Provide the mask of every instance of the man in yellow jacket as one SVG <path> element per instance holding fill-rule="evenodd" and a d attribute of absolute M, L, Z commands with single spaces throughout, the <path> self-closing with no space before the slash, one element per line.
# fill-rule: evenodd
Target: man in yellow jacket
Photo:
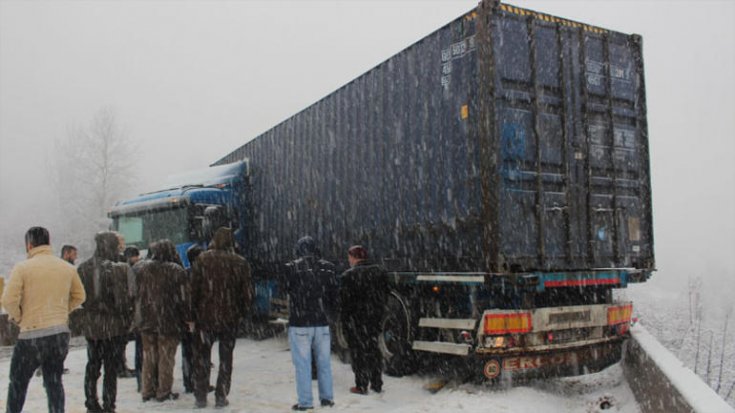
<path fill-rule="evenodd" d="M 35 370 L 40 367 L 42 371 L 44 383 L 47 393 L 49 412 L 64 412 L 65 398 L 62 380 L 63 364 L 68 351 L 69 338 L 68 317 L 70 312 L 80 306 L 85 301 L 85 292 L 76 270 L 73 266 L 52 254 L 48 230 L 41 227 L 32 227 L 26 232 L 25 241 L 28 258 L 14 266 L 2 297 L 2 304 L 12 321 L 19 325 L 20 333 L 13 352 L 11 363 L 6 413 L 18 413 L 22 411 L 29 382 Z"/>

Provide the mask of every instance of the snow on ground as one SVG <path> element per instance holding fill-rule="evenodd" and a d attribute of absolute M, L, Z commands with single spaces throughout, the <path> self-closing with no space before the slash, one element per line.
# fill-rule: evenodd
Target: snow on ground
<path fill-rule="evenodd" d="M 353 395 L 348 390 L 354 382 L 350 366 L 333 357 L 334 388 L 336 406 L 332 408 L 317 407 L 316 411 L 343 412 L 505 412 L 583 413 L 604 412 L 638 413 L 639 409 L 618 365 L 613 366 L 600 373 L 583 376 L 550 380 L 532 385 L 501 390 L 469 384 L 447 387 L 435 394 L 431 394 L 421 388 L 433 378 L 414 376 L 399 378 L 385 376 L 384 393 L 365 396 Z M 160 403 L 154 401 L 143 403 L 136 391 L 136 379 L 119 379 L 118 384 L 118 412 L 167 412 L 178 411 L 225 412 L 287 412 L 296 401 L 293 371 L 287 341 L 283 336 L 261 341 L 239 339 L 236 346 L 233 379 L 228 408 L 214 409 L 213 393 L 209 395 L 210 408 L 199 410 L 193 409 L 194 397 L 190 394 L 183 394 L 180 367 L 180 350 L 177 354 L 174 391 L 182 393 L 179 400 Z M 86 354 L 85 347 L 77 347 L 70 350 L 66 363 L 71 372 L 64 376 L 67 412 L 72 413 L 84 412 L 83 382 Z M 40 377 L 34 377 L 31 382 L 24 412 L 43 412 L 47 410 L 45 393 Z M 4 406 L 7 389 L 7 374 L 0 377 L 0 406 Z M 1 357 L 0 371 L 9 372 L 9 357 Z M 612 408 L 603 411 L 599 404 L 606 400 L 612 401 Z M 133 342 L 127 347 L 129 364 L 132 364 Z M 217 353 L 215 344 L 212 357 L 215 363 Z M 314 398 L 318 397 L 314 381 Z"/>

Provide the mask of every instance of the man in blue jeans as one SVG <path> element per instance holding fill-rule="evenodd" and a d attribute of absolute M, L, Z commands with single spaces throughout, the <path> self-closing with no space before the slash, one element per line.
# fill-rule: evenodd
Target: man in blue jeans
<path fill-rule="evenodd" d="M 40 366 L 47 395 L 49 412 L 63 413 L 65 408 L 65 396 L 62 382 L 63 364 L 68 351 L 69 337 L 68 318 L 70 312 L 80 306 L 85 300 L 85 292 L 76 270 L 71 264 L 52 254 L 48 231 L 41 227 L 31 227 L 25 235 L 25 242 L 28 259 L 16 265 L 13 269 L 2 299 L 3 306 L 8 313 L 10 319 L 20 327 L 20 333 L 12 354 L 6 410 L 7 413 L 20 413 L 23 408 L 29 383 L 36 369 Z"/>
<path fill-rule="evenodd" d="M 289 342 L 296 373 L 296 382 L 298 401 L 291 410 L 302 411 L 313 409 L 313 400 L 311 384 L 311 359 L 313 354 L 316 359 L 319 396 L 321 406 L 330 407 L 334 405 L 331 365 L 331 344 L 328 315 L 334 311 L 338 297 L 338 287 L 334 265 L 320 258 L 315 242 L 311 237 L 305 236 L 297 242 L 295 250 L 297 259 L 287 264 L 288 269 L 285 279 L 284 287 L 289 297 Z"/>

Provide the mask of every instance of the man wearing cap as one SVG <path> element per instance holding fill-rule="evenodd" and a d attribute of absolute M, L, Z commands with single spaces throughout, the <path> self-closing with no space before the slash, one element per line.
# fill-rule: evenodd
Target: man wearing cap
<path fill-rule="evenodd" d="M 344 272 L 341 279 L 340 296 L 342 307 L 341 313 L 343 326 L 350 351 L 352 362 L 352 368 L 355 375 L 355 386 L 349 389 L 352 393 L 364 395 L 368 394 L 368 387 L 379 394 L 382 390 L 382 355 L 378 346 L 378 338 L 381 332 L 381 323 L 388 294 L 388 280 L 386 271 L 378 264 L 368 259 L 368 252 L 363 246 L 355 245 L 348 250 L 348 260 L 351 268 Z"/>

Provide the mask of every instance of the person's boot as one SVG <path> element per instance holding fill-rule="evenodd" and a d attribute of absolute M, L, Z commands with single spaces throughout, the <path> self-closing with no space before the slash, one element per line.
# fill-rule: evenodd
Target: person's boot
<path fill-rule="evenodd" d="M 136 377 L 136 371 L 133 369 L 128 369 L 126 368 L 119 371 L 118 370 L 117 377 L 120 378 L 132 378 Z"/>
<path fill-rule="evenodd" d="M 156 397 L 156 400 L 159 402 L 163 402 L 169 400 L 176 400 L 179 398 L 179 394 L 174 392 L 172 392 L 162 397 Z"/>
<path fill-rule="evenodd" d="M 87 407 L 87 413 L 103 413 L 103 409 L 99 403 L 99 402 L 95 400 L 93 401 L 89 401 L 85 402 L 85 406 Z"/>
<path fill-rule="evenodd" d="M 356 394 L 362 395 L 366 395 L 369 393 L 368 392 L 367 388 L 359 386 L 354 386 L 349 389 L 351 393 Z"/>

